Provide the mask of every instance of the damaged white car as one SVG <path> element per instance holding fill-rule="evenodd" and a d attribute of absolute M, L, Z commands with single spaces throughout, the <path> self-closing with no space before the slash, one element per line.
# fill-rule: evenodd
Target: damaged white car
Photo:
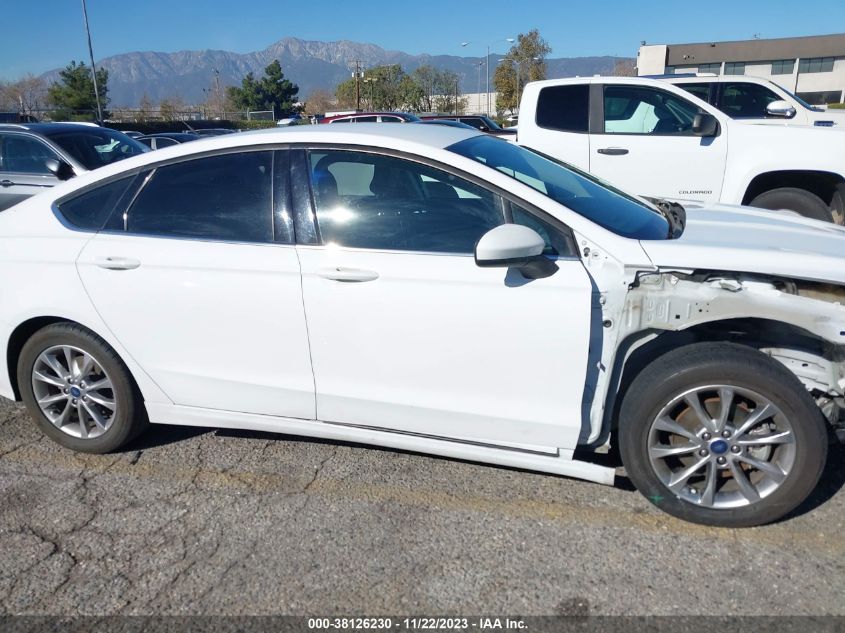
<path fill-rule="evenodd" d="M 449 127 L 356 125 L 318 126 L 218 137 L 150 153 L 84 175 L 0 213 L 0 344 L 5 352 L 0 395 L 24 402 L 42 431 L 65 447 L 88 452 L 116 451 L 152 423 L 252 429 L 379 445 L 613 483 L 617 471 L 591 456 L 618 446 L 627 474 L 650 502 L 685 520 L 724 526 L 749 526 L 776 520 L 796 508 L 814 489 L 824 466 L 828 442 L 842 428 L 845 271 L 842 266 L 845 229 L 789 214 L 738 208 L 688 210 L 660 201 L 644 201 L 539 154 L 486 135 Z"/>

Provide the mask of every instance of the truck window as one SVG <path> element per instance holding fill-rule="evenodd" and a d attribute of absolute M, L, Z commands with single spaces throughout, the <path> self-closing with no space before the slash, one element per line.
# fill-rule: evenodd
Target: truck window
<path fill-rule="evenodd" d="M 585 84 L 569 85 L 553 86 L 544 88 L 539 92 L 536 116 L 536 122 L 539 127 L 557 131 L 587 133 L 589 128 L 589 85 Z"/>
<path fill-rule="evenodd" d="M 736 83 L 724 83 L 718 107 L 726 114 L 733 118 L 763 118 L 767 116 L 766 108 L 769 103 L 782 99 L 776 93 L 764 86 L 752 83 L 736 82 Z"/>
<path fill-rule="evenodd" d="M 706 83 L 680 83 L 675 85 L 703 100 L 704 101 L 709 103 L 709 98 L 710 84 Z"/>
<path fill-rule="evenodd" d="M 693 122 L 698 110 L 696 106 L 670 92 L 653 88 L 633 85 L 609 85 L 604 87 L 604 132 L 608 134 L 691 135 Z"/>

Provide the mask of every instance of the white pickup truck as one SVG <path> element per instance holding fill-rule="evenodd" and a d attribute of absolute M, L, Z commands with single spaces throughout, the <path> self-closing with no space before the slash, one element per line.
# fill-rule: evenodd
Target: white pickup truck
<path fill-rule="evenodd" d="M 807 217 L 841 223 L 845 220 L 845 130 L 817 127 L 758 125 L 735 120 L 680 87 L 653 78 L 593 77 L 531 82 L 525 87 L 520 109 L 518 143 L 589 172 L 630 192 L 673 200 L 747 205 L 770 209 L 790 209 Z"/>

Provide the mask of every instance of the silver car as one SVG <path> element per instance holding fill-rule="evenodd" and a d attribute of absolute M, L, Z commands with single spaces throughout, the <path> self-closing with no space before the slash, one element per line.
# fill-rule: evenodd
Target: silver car
<path fill-rule="evenodd" d="M 75 175 L 148 151 L 145 146 L 120 132 L 91 124 L 79 123 L 26 123 L 22 124 L 0 124 L 0 211 Z"/>

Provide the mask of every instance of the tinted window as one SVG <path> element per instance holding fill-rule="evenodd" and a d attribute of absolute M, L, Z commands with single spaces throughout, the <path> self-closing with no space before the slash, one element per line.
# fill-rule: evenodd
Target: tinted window
<path fill-rule="evenodd" d="M 773 61 L 771 67 L 771 75 L 784 74 L 792 74 L 794 70 L 795 59 L 789 59 L 787 60 L 781 60 Z"/>
<path fill-rule="evenodd" d="M 710 84 L 706 83 L 681 83 L 676 85 L 686 91 L 707 102 L 709 101 L 709 96 Z"/>
<path fill-rule="evenodd" d="M 81 229 L 94 230 L 100 230 L 104 225 L 110 214 L 121 197 L 135 177 L 131 176 L 97 187 L 61 203 L 59 209 L 63 217 L 71 224 Z"/>
<path fill-rule="evenodd" d="M 451 253 L 472 253 L 482 234 L 503 223 L 501 199 L 491 192 L 450 174 L 417 163 L 382 155 L 345 151 L 310 153 L 311 174 L 318 222 L 323 242 L 359 248 Z"/>
<path fill-rule="evenodd" d="M 400 117 L 386 116 L 381 116 L 381 122 L 399 122 L 399 123 L 403 122 L 403 119 L 399 118 Z"/>
<path fill-rule="evenodd" d="M 587 132 L 589 125 L 589 85 L 565 85 L 543 88 L 539 93 L 536 117 L 536 122 L 539 127 L 555 130 L 571 132 Z"/>
<path fill-rule="evenodd" d="M 617 85 L 604 87 L 604 115 L 605 133 L 616 134 L 692 135 L 692 125 L 698 110 L 696 106 L 670 92 L 657 89 L 631 85 Z"/>
<path fill-rule="evenodd" d="M 16 173 L 42 174 L 51 175 L 45 164 L 48 159 L 58 159 L 57 155 L 47 146 L 39 140 L 30 136 L 14 134 L 0 135 L 0 171 Z"/>
<path fill-rule="evenodd" d="M 745 62 L 726 62 L 724 66 L 724 75 L 745 75 Z"/>
<path fill-rule="evenodd" d="M 534 230 L 544 239 L 545 245 L 544 254 L 549 256 L 566 255 L 570 255 L 574 254 L 574 247 L 567 237 L 548 223 L 516 205 L 510 203 L 511 215 L 511 221 L 515 224 L 526 226 Z"/>
<path fill-rule="evenodd" d="M 361 117 L 356 117 L 353 122 L 360 123 L 374 123 L 378 121 L 378 116 L 363 116 Z"/>
<path fill-rule="evenodd" d="M 146 146 L 151 148 L 152 146 L 153 139 L 148 137 L 141 137 L 135 140 L 139 141 L 138 142 L 142 143 Z"/>
<path fill-rule="evenodd" d="M 155 139 L 156 143 L 156 149 L 160 149 L 179 144 L 175 140 L 163 137 Z"/>
<path fill-rule="evenodd" d="M 780 100 L 779 96 L 771 90 L 761 85 L 750 83 L 725 83 L 722 87 L 722 92 L 718 108 L 733 118 L 763 118 L 767 116 L 766 108 L 769 103 Z"/>
<path fill-rule="evenodd" d="M 146 148 L 135 140 L 121 133 L 109 129 L 90 126 L 80 126 L 78 130 L 61 132 L 49 135 L 50 139 L 81 163 L 86 169 L 91 170 L 145 152 Z"/>
<path fill-rule="evenodd" d="M 584 172 L 526 148 L 486 136 L 477 136 L 452 145 L 447 149 L 497 170 L 531 187 L 597 224 L 622 236 L 640 239 L 664 239 L 668 236 L 669 225 L 662 215 L 643 203 Z"/>
<path fill-rule="evenodd" d="M 271 242 L 273 238 L 272 213 L 272 152 L 242 152 L 192 160 L 158 168 L 150 180 L 140 193 L 128 214 L 127 230 L 134 233 L 247 242 Z"/>

